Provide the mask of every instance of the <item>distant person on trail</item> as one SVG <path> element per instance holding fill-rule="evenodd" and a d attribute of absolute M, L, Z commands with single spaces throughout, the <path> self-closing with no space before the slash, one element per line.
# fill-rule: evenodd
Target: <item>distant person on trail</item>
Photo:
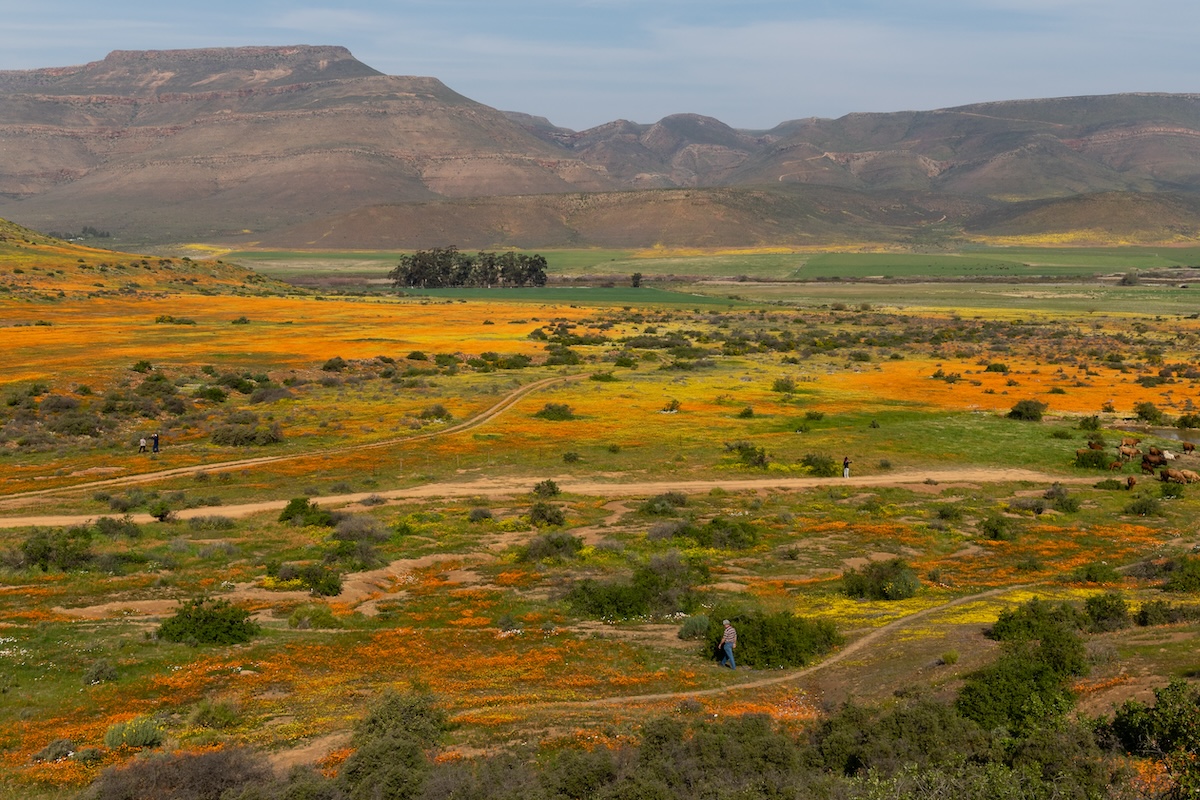
<path fill-rule="evenodd" d="M 158 453 L 160 448 L 159 441 L 160 437 L 158 431 L 152 435 L 152 453 Z"/>
<path fill-rule="evenodd" d="M 843 461 L 843 478 L 850 478 L 850 466 L 851 462 L 847 455 Z"/>
<path fill-rule="evenodd" d="M 143 453 L 147 452 L 147 441 L 145 437 L 141 437 L 139 444 L 139 448 L 138 452 Z"/>
<path fill-rule="evenodd" d="M 724 632 L 722 637 L 718 645 L 723 651 L 723 655 L 720 663 L 722 667 L 728 665 L 730 669 L 736 669 L 735 661 L 733 652 L 737 641 L 737 634 L 735 628 L 731 625 L 730 620 L 723 620 Z"/>

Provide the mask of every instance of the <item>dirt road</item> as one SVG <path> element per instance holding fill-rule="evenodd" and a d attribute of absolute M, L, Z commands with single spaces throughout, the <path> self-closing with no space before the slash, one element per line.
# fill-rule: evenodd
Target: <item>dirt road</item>
<path fill-rule="evenodd" d="M 603 481 L 566 475 L 551 477 L 565 493 L 595 497 L 642 497 L 675 491 L 687 494 L 699 494 L 719 488 L 731 492 L 754 491 L 760 492 L 800 490 L 823 486 L 885 487 L 928 486 L 940 491 L 949 487 L 985 483 L 1028 481 L 1038 484 L 1067 483 L 1093 483 L 1095 478 L 1067 478 L 1030 470 L 977 468 L 900 472 L 848 478 L 762 478 L 706 480 L 660 480 L 632 482 Z M 354 505 L 369 497 L 378 497 L 390 501 L 460 497 L 504 497 L 531 492 L 535 480 L 525 477 L 484 479 L 466 482 L 433 483 L 411 488 L 326 496 L 319 498 L 320 505 L 327 508 Z M 271 500 L 242 504 L 181 510 L 175 515 L 180 519 L 217 514 L 231 518 L 240 518 L 257 513 L 283 510 L 288 500 Z M 0 528 L 36 526 L 66 526 L 83 524 L 105 514 L 84 515 L 25 515 L 0 517 Z M 154 522 L 149 514 L 134 514 L 131 519 L 141 524 Z"/>

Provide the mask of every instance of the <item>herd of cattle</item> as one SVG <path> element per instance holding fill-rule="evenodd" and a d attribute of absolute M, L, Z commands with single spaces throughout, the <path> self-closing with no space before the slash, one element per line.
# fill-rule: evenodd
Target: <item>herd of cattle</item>
<path fill-rule="evenodd" d="M 1161 481 L 1183 484 L 1200 482 L 1200 473 L 1189 469 L 1180 469 L 1167 465 L 1183 457 L 1195 455 L 1196 446 L 1193 442 L 1182 441 L 1182 454 L 1176 454 L 1152 445 L 1144 453 L 1138 446 L 1142 440 L 1134 437 L 1124 437 L 1117 450 L 1118 460 L 1111 462 L 1108 467 L 1111 471 L 1116 471 L 1135 458 L 1141 455 L 1141 472 L 1145 475 L 1155 475 L 1156 471 Z M 1103 450 L 1105 446 L 1102 442 L 1090 441 L 1087 449 L 1077 451 L 1077 455 L 1086 453 L 1090 450 Z M 1136 483 L 1136 478 L 1129 476 L 1126 480 L 1127 488 L 1132 488 Z"/>

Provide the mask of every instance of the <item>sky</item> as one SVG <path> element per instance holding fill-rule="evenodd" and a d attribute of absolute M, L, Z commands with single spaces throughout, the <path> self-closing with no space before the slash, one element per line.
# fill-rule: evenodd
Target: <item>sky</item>
<path fill-rule="evenodd" d="M 788 120 L 869 112 L 934 109 L 987 101 L 1133 92 L 1200 93 L 1200 3 L 1195 0 L 627 0 L 355 0 L 299 2 L 209 0 L 187 3 L 158 0 L 0 0 L 0 71 L 69 66 L 102 59 L 109 51 L 264 45 L 344 45 L 363 63 L 388 74 L 432 76 L 469 98 L 496 108 L 541 116 L 562 127 L 581 130 L 619 119 L 649 124 L 674 113 L 700 113 L 741 129 L 764 130 Z"/>

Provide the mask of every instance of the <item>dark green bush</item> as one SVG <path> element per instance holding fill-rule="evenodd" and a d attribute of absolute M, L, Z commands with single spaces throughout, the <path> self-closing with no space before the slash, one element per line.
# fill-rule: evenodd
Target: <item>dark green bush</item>
<path fill-rule="evenodd" d="M 643 502 L 638 509 L 641 513 L 653 516 L 667 516 L 672 514 L 678 509 L 687 506 L 687 496 L 679 492 L 669 492 L 656 495 Z"/>
<path fill-rule="evenodd" d="M 554 403 L 546 403 L 540 411 L 536 412 L 533 416 L 540 419 L 555 421 L 563 421 L 575 419 L 574 413 L 568 404 Z"/>
<path fill-rule="evenodd" d="M 567 559 L 574 558 L 582 549 L 584 545 L 582 538 L 560 531 L 555 531 L 534 537 L 522 551 L 518 560 L 530 562 L 551 559 Z"/>
<path fill-rule="evenodd" d="M 706 573 L 702 566 L 687 561 L 675 551 L 663 555 L 652 557 L 647 564 L 636 568 L 629 581 L 598 582 L 592 579 L 585 579 L 575 584 L 566 596 L 566 600 L 577 613 L 603 619 L 617 619 L 693 611 L 700 600 L 693 586 L 706 578 Z"/>
<path fill-rule="evenodd" d="M 801 460 L 801 464 L 808 469 L 810 473 L 817 477 L 834 477 L 841 474 L 841 468 L 840 463 L 830 456 L 823 454 L 814 454 L 810 453 L 804 455 Z"/>
<path fill-rule="evenodd" d="M 992 513 L 980 521 L 979 525 L 980 531 L 990 539 L 998 541 L 1014 541 L 1019 537 L 1011 520 L 997 513 Z"/>
<path fill-rule="evenodd" d="M 1200 692 L 1181 678 L 1174 678 L 1167 686 L 1154 690 L 1155 704 L 1150 706 L 1135 700 L 1127 700 L 1112 718 L 1110 729 L 1125 751 L 1139 755 L 1158 756 L 1178 752 L 1194 754 L 1200 751 Z"/>
<path fill-rule="evenodd" d="M 250 611 L 222 599 L 199 598 L 182 602 L 174 615 L 163 622 L 158 629 L 158 635 L 168 641 L 201 644 L 234 644 L 247 642 L 259 632 L 259 625 L 252 620 Z"/>
<path fill-rule="evenodd" d="M 529 514 L 530 524 L 536 527 L 559 526 L 565 524 L 566 519 L 564 510 L 559 506 L 542 501 L 537 501 L 531 506 Z"/>
<path fill-rule="evenodd" d="M 897 600 L 912 597 L 921 586 L 916 571 L 902 559 L 896 558 L 886 561 L 878 561 L 869 563 L 860 570 L 850 569 L 842 575 L 843 591 L 850 597 L 878 600 Z"/>
<path fill-rule="evenodd" d="M 1094 562 L 1078 567 L 1072 574 L 1072 580 L 1080 582 L 1104 584 L 1121 582 L 1122 576 L 1114 567 L 1104 562 Z"/>
<path fill-rule="evenodd" d="M 1045 412 L 1049 406 L 1045 403 L 1040 401 L 1029 399 L 1018 401 L 1008 413 L 1007 417 L 1013 419 L 1028 421 L 1041 421 Z"/>
<path fill-rule="evenodd" d="M 1085 601 L 1084 609 L 1089 621 L 1089 630 L 1093 632 L 1104 632 L 1118 630 L 1129 627 L 1133 622 L 1129 612 L 1128 604 L 1121 592 L 1108 592 L 1090 596 Z"/>
<path fill-rule="evenodd" d="M 557 483 L 552 479 L 548 478 L 537 483 L 533 489 L 533 493 L 539 497 L 553 497 L 561 494 L 561 490 Z"/>
<path fill-rule="evenodd" d="M 1107 469 L 1113 458 L 1110 454 L 1102 450 L 1096 450 L 1088 448 L 1077 450 L 1075 456 L 1075 466 L 1092 469 Z"/>
<path fill-rule="evenodd" d="M 448 727 L 445 713 L 435 705 L 430 695 L 416 693 L 402 694 L 387 690 L 376 705 L 356 726 L 351 742 L 353 752 L 340 768 L 337 782 L 351 800 L 374 800 L 378 798 L 417 798 L 431 767 L 424 751 L 441 741 Z"/>
<path fill-rule="evenodd" d="M 309 564 L 300 569 L 297 575 L 312 595 L 332 597 L 339 595 L 342 590 L 342 577 L 338 571 L 325 565 L 317 564 Z"/>
<path fill-rule="evenodd" d="M 336 524 L 336 520 L 332 512 L 321 508 L 307 497 L 298 497 L 290 500 L 285 508 L 278 517 L 278 522 L 291 522 L 303 526 L 317 526 L 332 527 Z"/>
<path fill-rule="evenodd" d="M 1159 499 L 1152 497 L 1143 495 L 1134 499 L 1124 507 L 1123 512 L 1127 514 L 1139 516 L 1157 516 L 1161 514 L 1161 503 Z"/>
<path fill-rule="evenodd" d="M 1200 591 L 1200 558 L 1188 556 L 1181 556 L 1169 560 L 1167 564 L 1167 578 L 1162 587 L 1164 591 L 1196 593 Z"/>
<path fill-rule="evenodd" d="M 725 450 L 734 454 L 742 465 L 754 468 L 765 469 L 770 463 L 768 455 L 764 447 L 754 445 L 746 441 L 736 441 L 724 443 Z"/>
<path fill-rule="evenodd" d="M 763 669 L 769 669 L 804 666 L 814 658 L 828 652 L 844 641 L 831 621 L 796 616 L 788 612 L 767 613 L 762 611 L 715 611 L 711 614 L 703 653 L 710 657 L 722 637 L 724 628 L 720 620 L 729 619 L 738 633 L 735 657 L 738 664 Z"/>
<path fill-rule="evenodd" d="M 91 529 L 85 525 L 63 529 L 37 529 L 21 543 L 20 549 L 26 563 L 30 566 L 36 566 L 45 572 L 51 570 L 67 571 L 84 567 L 94 558 L 90 548 L 92 537 Z"/>

